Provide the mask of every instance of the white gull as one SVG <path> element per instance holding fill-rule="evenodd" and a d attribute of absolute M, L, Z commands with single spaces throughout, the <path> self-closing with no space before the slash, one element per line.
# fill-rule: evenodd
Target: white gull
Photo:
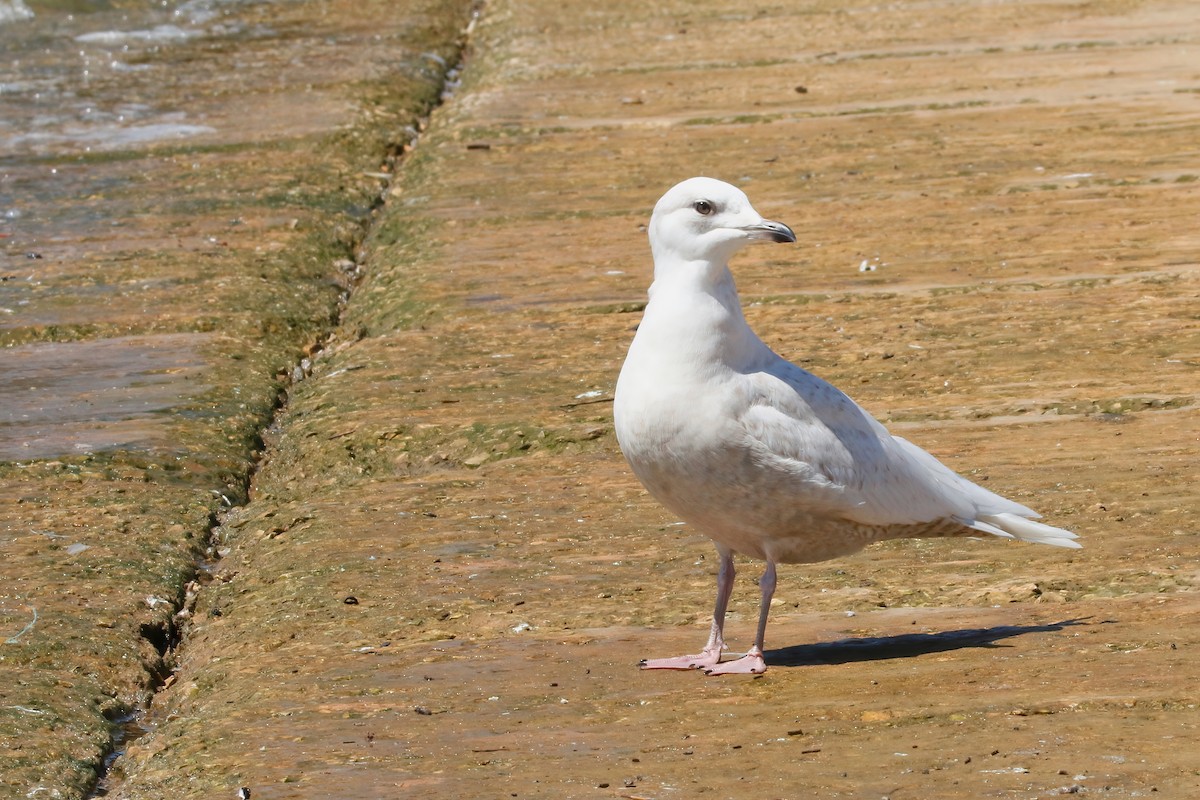
<path fill-rule="evenodd" d="M 761 673 L 766 669 L 762 648 L 778 563 L 816 562 L 856 552 L 872 542 L 888 539 L 986 534 L 1077 549 L 1076 534 L 1033 521 L 1039 514 L 962 478 L 919 447 L 893 435 L 838 388 L 778 356 L 756 336 L 744 319 L 727 259 L 748 242 L 795 242 L 797 237 L 786 225 L 761 218 L 738 188 L 710 178 L 692 178 L 673 187 L 657 202 L 648 229 L 655 271 L 647 306 L 618 379 L 613 409 L 619 445 L 637 477 L 657 500 L 714 541 L 720 555 L 715 606 L 709 640 L 700 654 L 643 661 L 643 668 L 676 669 L 699 668 L 710 674 Z M 722 663 L 724 618 L 733 585 L 735 553 L 766 561 L 756 639 L 746 656 Z"/>

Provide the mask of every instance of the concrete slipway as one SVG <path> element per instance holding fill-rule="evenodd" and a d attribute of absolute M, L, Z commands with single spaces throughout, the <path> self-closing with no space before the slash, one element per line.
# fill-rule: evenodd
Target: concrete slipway
<path fill-rule="evenodd" d="M 1197 502 L 1200 202 L 1200 9 L 1172 2 L 806 4 L 493 2 L 470 27 L 465 71 L 409 153 L 400 135 L 364 136 L 346 149 L 343 175 L 396 173 L 345 254 L 322 257 L 325 273 L 362 272 L 348 303 L 289 336 L 243 336 L 242 352 L 310 353 L 262 441 L 263 458 L 244 497 L 235 495 L 257 445 L 218 448 L 204 431 L 233 424 L 226 408 L 173 436 L 186 466 L 170 470 L 134 445 L 110 455 L 24 460 L 6 470 L 7 557 L 6 624 L 16 634 L 36 606 L 40 622 L 3 649 L 5 725 L 26 725 L 5 745 L 18 761 L 4 777 L 14 796 L 77 795 L 86 780 L 52 782 L 77 753 L 105 751 L 102 710 L 149 708 L 106 782 L 117 797 L 335 797 L 913 797 L 1190 796 L 1197 792 Z M 768 674 L 748 681 L 638 672 L 637 659 L 695 648 L 706 632 L 714 568 L 711 547 L 648 499 L 622 464 L 607 403 L 650 276 L 643 224 L 661 191 L 690 174 L 710 174 L 742 185 L 762 213 L 793 225 L 800 245 L 750 250 L 734 265 L 750 321 L 777 350 L 843 387 L 888 424 L 964 473 L 1083 535 L 1083 552 L 970 540 L 891 543 L 836 562 L 784 569 L 769 631 Z M 748 639 L 756 610 L 753 565 L 745 564 L 729 619 L 735 644 Z M 269 419 L 274 372 L 254 361 L 236 386 L 255 387 L 263 410 L 245 419 L 246 441 Z M 285 161 L 291 175 L 327 186 L 329 148 L 314 146 Z M 471 9 L 445 6 L 445 56 L 447 64 Z M 81 738 L 59 756 L 48 749 L 50 714 Z M 213 513 L 211 579 L 189 584 Z M 194 378 L 220 397 L 222 369 L 200 361 Z M 237 336 L 238 327 L 222 321 L 186 335 Z M 264 284 L 300 285 L 285 269 Z M 242 229 L 247 250 L 269 233 Z M 311 211 L 317 242 L 329 213 Z M 399 12 L 372 6 L 379 27 Z"/>

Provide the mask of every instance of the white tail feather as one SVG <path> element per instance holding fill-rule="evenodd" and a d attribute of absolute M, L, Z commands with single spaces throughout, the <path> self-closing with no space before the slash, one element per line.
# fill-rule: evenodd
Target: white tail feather
<path fill-rule="evenodd" d="M 1001 513 L 989 515 L 980 515 L 973 526 L 984 531 L 1009 538 L 1015 538 L 1023 541 L 1072 548 L 1082 548 L 1081 544 L 1076 541 L 1077 536 L 1072 532 L 1009 513 Z"/>

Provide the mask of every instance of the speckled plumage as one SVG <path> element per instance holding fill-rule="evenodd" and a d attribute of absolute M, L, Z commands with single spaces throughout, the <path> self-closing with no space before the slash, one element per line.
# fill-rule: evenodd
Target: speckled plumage
<path fill-rule="evenodd" d="M 620 445 L 635 474 L 660 502 L 715 541 L 722 559 L 712 637 L 701 655 L 647 662 L 643 666 L 675 668 L 700 665 L 712 672 L 761 672 L 766 668 L 760 651 L 776 563 L 814 562 L 852 553 L 872 542 L 890 538 L 984 533 L 1076 548 L 1075 534 L 1031 521 L 1037 513 L 961 478 L 920 448 L 893 435 L 840 390 L 775 354 L 746 324 L 727 262 L 730 256 L 750 240 L 796 241 L 790 228 L 761 218 L 738 188 L 709 178 L 693 178 L 670 189 L 657 204 L 648 229 L 656 268 L 649 303 L 618 380 L 614 406 L 615 426 Z M 724 608 L 732 582 L 734 552 L 767 561 L 758 641 L 745 659 L 720 664 Z"/>

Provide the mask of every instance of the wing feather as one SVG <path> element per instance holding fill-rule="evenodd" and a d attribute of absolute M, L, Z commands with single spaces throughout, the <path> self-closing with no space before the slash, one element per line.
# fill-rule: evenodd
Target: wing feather
<path fill-rule="evenodd" d="M 1007 513 L 1028 517 L 1037 515 L 1028 508 L 1003 498 L 959 476 L 928 453 L 905 440 L 891 435 L 879 422 L 835 386 L 780 358 L 763 370 L 746 374 L 744 410 L 740 423 L 761 465 L 792 477 L 798 501 L 858 523 L 870 525 L 912 524 L 952 518 L 970 526 L 979 515 Z"/>

